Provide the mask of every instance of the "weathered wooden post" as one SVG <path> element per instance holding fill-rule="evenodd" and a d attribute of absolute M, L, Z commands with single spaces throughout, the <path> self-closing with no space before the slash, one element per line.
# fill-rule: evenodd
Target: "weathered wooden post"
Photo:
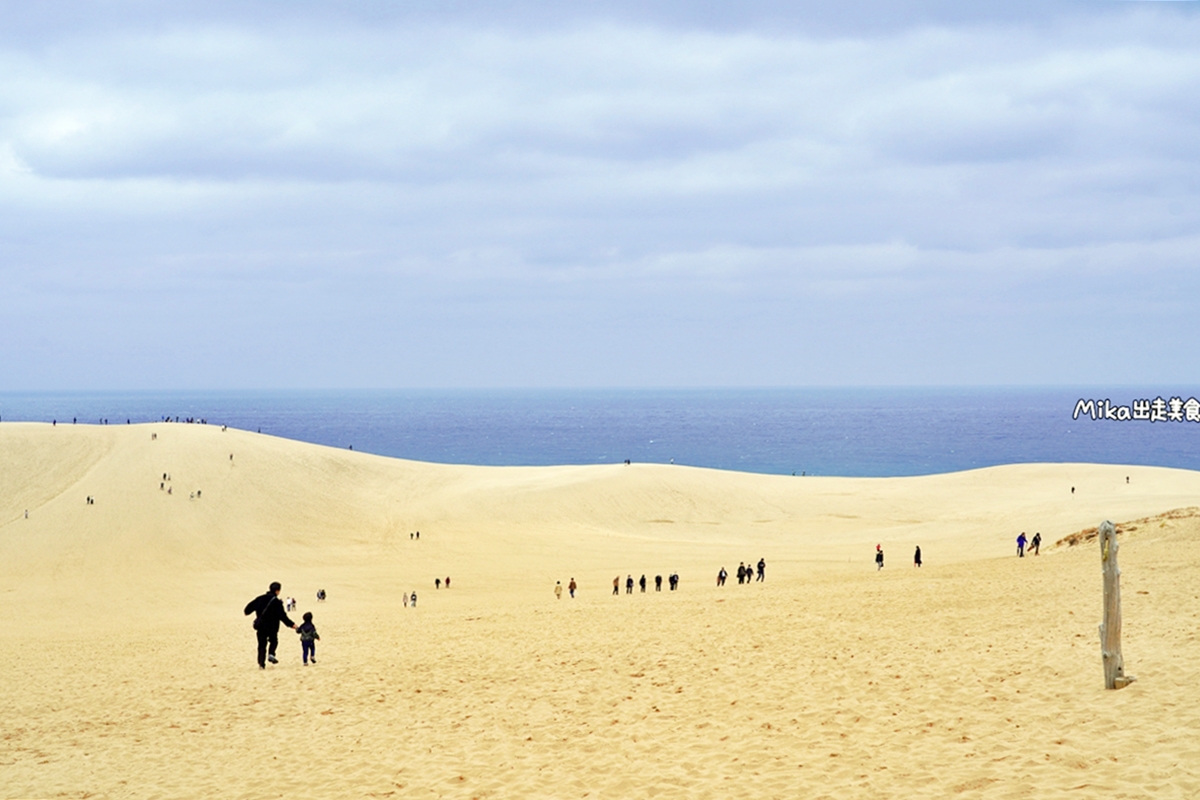
<path fill-rule="evenodd" d="M 1099 538 L 1101 549 L 1104 595 L 1103 621 L 1099 628 L 1106 689 L 1123 689 L 1136 679 L 1132 676 L 1125 676 L 1121 645 L 1120 574 L 1117 558 L 1119 546 L 1114 524 L 1106 520 L 1099 527 Z"/>

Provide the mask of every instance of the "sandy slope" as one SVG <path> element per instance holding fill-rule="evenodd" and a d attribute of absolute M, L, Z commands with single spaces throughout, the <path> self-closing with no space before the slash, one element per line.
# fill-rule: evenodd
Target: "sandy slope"
<path fill-rule="evenodd" d="M 1193 699 L 1200 666 L 1200 516 L 1154 519 L 1123 535 L 1126 662 L 1139 683 L 1117 693 L 1103 691 L 1097 635 L 1100 577 L 1095 547 L 1044 548 L 1040 558 L 1013 558 L 1016 533 L 1039 530 L 1048 544 L 1105 518 L 1131 520 L 1200 504 L 1200 473 L 1140 467 L 1024 465 L 904 480 L 772 477 L 653 465 L 501 469 L 420 464 L 307 445 L 208 425 L 60 426 L 3 423 L 0 430 L 0 618 L 9 643 L 0 666 L 0 797 L 653 797 L 1200 796 L 1200 704 Z M 253 661 L 253 634 L 240 608 L 273 579 L 314 613 L 322 635 L 318 666 L 302 667 L 294 635 L 284 632 L 280 665 L 260 673 Z M 681 591 L 611 596 L 612 577 L 675 572 L 682 576 Z M 715 571 L 762 557 L 769 563 L 766 583 L 715 588 Z M 555 601 L 552 586 L 576 577 L 579 598 Z M 876 542 L 889 556 L 882 573 L 871 562 Z M 925 552 L 924 569 L 909 565 L 915 543 Z M 420 605 L 404 609 L 399 597 L 416 589 Z M 449 574 L 454 588 L 436 592 L 431 581 Z"/>

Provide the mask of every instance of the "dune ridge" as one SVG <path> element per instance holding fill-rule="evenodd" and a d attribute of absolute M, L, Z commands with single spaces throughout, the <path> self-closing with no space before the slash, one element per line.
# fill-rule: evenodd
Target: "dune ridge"
<path fill-rule="evenodd" d="M 1200 473 L 1151 467 L 1030 463 L 916 478 L 868 479 L 751 475 L 670 465 L 492 468 L 416 463 L 201 425 L 61 426 L 0 423 L 0 620 L 15 643 L 0 667 L 0 797 L 627 797 L 860 797 L 1197 796 L 1200 792 L 1200 709 L 1190 698 L 1199 670 L 1200 570 Z M 1127 666 L 1140 681 L 1117 693 L 1103 691 L 1096 626 L 1100 612 L 1099 558 L 1082 534 L 1106 517 L 1122 523 Z M 240 608 L 273 579 L 317 617 L 319 666 L 302 667 L 294 634 L 281 632 L 281 664 L 261 673 L 253 663 L 253 636 Z M 715 587 L 715 571 L 762 558 L 768 562 L 766 582 Z M 1016 559 L 1015 536 L 1042 532 L 1042 555 Z M 654 593 L 653 576 L 680 573 L 680 591 Z M 623 579 L 646 573 L 652 588 L 626 596 Z M 553 584 L 574 577 L 579 597 L 555 600 Z M 876 543 L 888 554 L 884 571 L 871 562 Z M 432 579 L 449 575 L 454 588 L 435 590 Z M 420 596 L 415 610 L 400 602 L 412 590 Z M 910 565 L 919 543 L 926 566 Z"/>

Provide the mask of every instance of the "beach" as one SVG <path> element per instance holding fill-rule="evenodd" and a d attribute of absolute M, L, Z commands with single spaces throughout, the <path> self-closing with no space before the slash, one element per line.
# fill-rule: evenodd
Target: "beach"
<path fill-rule="evenodd" d="M 1200 795 L 1200 706 L 1192 697 L 1200 674 L 1200 472 L 1140 466 L 1029 463 L 918 478 L 853 478 L 770 476 L 653 464 L 553 467 L 469 467 L 403 461 L 207 425 L 57 425 L 0 423 L 0 629 L 9 640 L 0 667 L 0 798 L 297 797 L 1194 797 Z M 1137 682 L 1115 693 L 1104 687 L 1097 627 L 1101 614 L 1100 555 L 1095 540 L 1055 546 L 1106 519 L 1120 523 L 1125 664 Z M 303 666 L 296 634 L 280 631 L 280 663 L 259 671 L 245 605 L 275 580 L 315 618 L 318 664 Z M 762 558 L 766 579 L 739 586 L 733 572 Z M 1041 554 L 1017 558 L 1015 538 L 1041 532 Z M 624 581 L 646 574 L 651 588 L 626 595 Z M 574 578 L 580 591 L 556 600 L 554 586 Z M 873 562 L 877 544 L 887 556 L 882 571 Z"/>

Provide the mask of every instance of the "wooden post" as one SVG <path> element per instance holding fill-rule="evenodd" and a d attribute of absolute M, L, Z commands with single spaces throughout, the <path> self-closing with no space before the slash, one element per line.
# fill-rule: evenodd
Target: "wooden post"
<path fill-rule="evenodd" d="M 1103 621 L 1099 628 L 1106 689 L 1121 689 L 1136 680 L 1133 676 L 1125 675 L 1120 641 L 1122 628 L 1119 578 L 1120 574 L 1117 558 L 1119 546 L 1114 524 L 1106 520 L 1099 527 L 1099 538 L 1101 549 L 1104 595 Z"/>

